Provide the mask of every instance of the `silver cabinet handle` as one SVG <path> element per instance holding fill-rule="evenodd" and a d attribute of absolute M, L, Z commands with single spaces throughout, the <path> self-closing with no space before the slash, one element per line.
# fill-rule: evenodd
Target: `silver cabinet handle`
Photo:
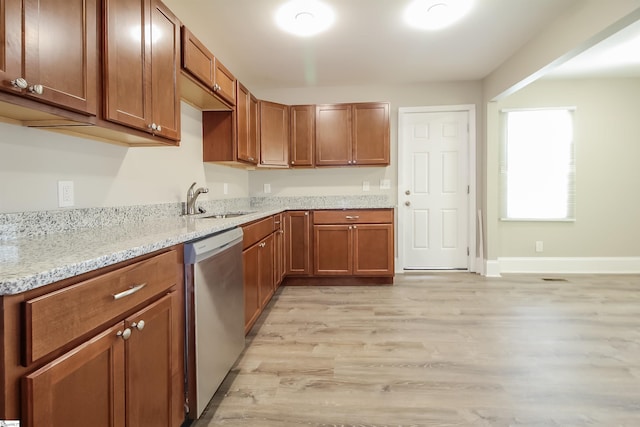
<path fill-rule="evenodd" d="M 23 78 L 18 78 L 16 79 L 11 81 L 12 86 L 13 86 L 20 89 L 26 89 L 28 86 L 28 82 Z"/>
<path fill-rule="evenodd" d="M 116 335 L 124 340 L 128 340 L 130 338 L 131 334 L 132 333 L 130 328 L 127 328 L 123 331 L 118 331 Z"/>
<path fill-rule="evenodd" d="M 349 220 L 356 220 L 360 218 L 358 215 L 353 215 L 355 216 L 349 215 L 348 214 L 345 218 Z"/>
<path fill-rule="evenodd" d="M 28 89 L 29 92 L 39 95 L 42 95 L 44 91 L 44 89 L 42 85 L 38 84 L 31 86 Z"/>
<path fill-rule="evenodd" d="M 129 296 L 139 291 L 146 286 L 146 282 L 138 285 L 132 286 L 128 289 L 119 293 L 113 295 L 113 299 L 116 300 Z"/>
<path fill-rule="evenodd" d="M 137 330 L 141 331 L 144 329 L 145 325 L 145 321 L 144 320 L 140 320 L 137 322 L 133 322 L 131 325 L 132 328 L 136 328 Z"/>

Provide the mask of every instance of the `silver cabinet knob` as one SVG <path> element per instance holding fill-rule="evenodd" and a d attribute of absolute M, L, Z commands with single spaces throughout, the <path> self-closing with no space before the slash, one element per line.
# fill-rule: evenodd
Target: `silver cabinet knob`
<path fill-rule="evenodd" d="M 159 125 L 158 124 L 156 130 L 159 132 L 163 131 L 162 130 L 161 126 Z"/>
<path fill-rule="evenodd" d="M 291 161 L 292 166 L 294 163 L 295 165 L 295 161 Z"/>
<path fill-rule="evenodd" d="M 28 82 L 23 78 L 18 78 L 16 79 L 11 81 L 12 86 L 13 86 L 20 89 L 26 89 L 28 86 Z"/>
<path fill-rule="evenodd" d="M 404 206 L 410 206 L 411 204 L 411 202 L 410 201 L 406 201 L 404 204 L 406 205 Z"/>
<path fill-rule="evenodd" d="M 410 195 L 411 194 L 410 190 L 406 190 L 405 193 L 406 195 Z"/>
<path fill-rule="evenodd" d="M 124 340 L 128 340 L 130 338 L 131 334 L 132 333 L 130 328 L 127 328 L 123 331 L 118 331 L 116 335 Z"/>
<path fill-rule="evenodd" d="M 145 325 L 145 321 L 144 320 L 140 320 L 137 322 L 133 322 L 131 325 L 132 328 L 136 328 L 137 330 L 141 331 L 144 329 Z"/>
<path fill-rule="evenodd" d="M 42 95 L 44 91 L 43 85 L 37 84 L 29 87 L 28 90 L 30 92 L 38 95 Z"/>

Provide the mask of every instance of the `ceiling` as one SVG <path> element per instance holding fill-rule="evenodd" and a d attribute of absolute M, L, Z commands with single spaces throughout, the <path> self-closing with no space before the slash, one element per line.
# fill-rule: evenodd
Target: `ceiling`
<path fill-rule="evenodd" d="M 337 17 L 333 26 L 326 32 L 311 38 L 298 38 L 280 30 L 273 19 L 274 13 L 284 0 L 166 0 L 164 1 L 180 18 L 242 82 L 253 90 L 261 88 L 403 84 L 449 81 L 470 81 L 483 79 L 546 26 L 582 0 L 477 0 L 469 14 L 451 27 L 435 32 L 414 30 L 405 25 L 402 19 L 403 10 L 410 0 L 323 0 L 335 9 Z"/>

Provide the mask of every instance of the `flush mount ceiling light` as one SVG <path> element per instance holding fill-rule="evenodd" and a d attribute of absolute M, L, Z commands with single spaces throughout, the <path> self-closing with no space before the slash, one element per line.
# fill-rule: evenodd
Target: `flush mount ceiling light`
<path fill-rule="evenodd" d="M 405 21 L 411 26 L 419 29 L 430 30 L 438 30 L 451 25 L 461 19 L 472 8 L 473 0 L 414 0 L 408 6 L 405 11 L 404 16 Z"/>
<path fill-rule="evenodd" d="M 335 17 L 333 10 L 327 5 L 317 0 L 292 0 L 281 6 L 276 13 L 275 19 L 279 27 L 285 31 L 296 35 L 305 37 L 317 34 L 327 29 L 333 24 Z"/>

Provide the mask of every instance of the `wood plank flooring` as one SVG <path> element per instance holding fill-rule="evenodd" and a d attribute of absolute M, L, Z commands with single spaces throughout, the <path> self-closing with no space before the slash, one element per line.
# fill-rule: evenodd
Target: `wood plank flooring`
<path fill-rule="evenodd" d="M 397 276 L 395 286 L 359 287 L 281 287 L 248 337 L 247 348 L 195 427 L 232 426 L 270 427 L 309 426 L 315 427 L 502 426 L 554 427 L 591 426 L 640 426 L 640 275 L 564 276 L 568 281 L 542 281 L 542 276 L 514 275 L 498 278 L 486 278 L 466 273 L 438 273 Z"/>

